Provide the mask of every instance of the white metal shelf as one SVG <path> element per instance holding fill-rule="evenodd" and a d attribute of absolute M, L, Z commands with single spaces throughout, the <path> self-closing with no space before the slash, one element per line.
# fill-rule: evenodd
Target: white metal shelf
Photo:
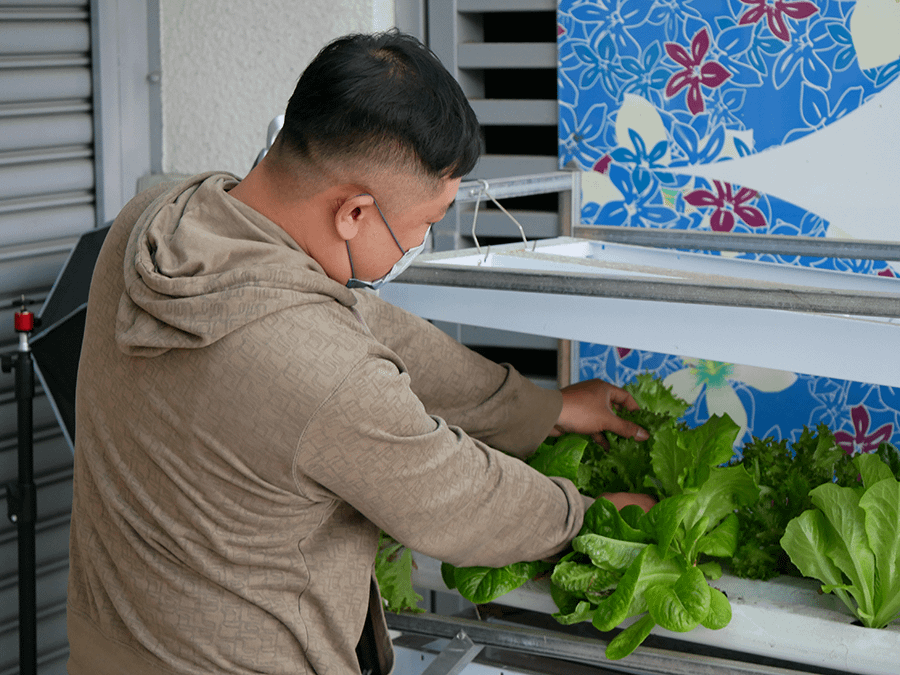
<path fill-rule="evenodd" d="M 510 244 L 492 248 L 490 252 L 471 249 L 424 255 L 398 280 L 382 289 L 382 297 L 426 318 L 551 337 L 612 345 L 900 387 L 900 279 L 814 269 L 653 248 L 558 237 L 528 245 Z M 494 197 L 571 189 L 572 174 L 562 173 L 491 182 L 489 190 Z M 471 182 L 461 186 L 456 201 L 477 200 L 481 183 Z"/>

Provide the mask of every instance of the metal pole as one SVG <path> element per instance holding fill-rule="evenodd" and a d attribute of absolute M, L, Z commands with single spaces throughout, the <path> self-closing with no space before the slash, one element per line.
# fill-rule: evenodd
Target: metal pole
<path fill-rule="evenodd" d="M 7 486 L 9 520 L 16 525 L 18 537 L 18 574 L 20 675 L 37 675 L 36 576 L 36 487 L 34 481 L 33 458 L 33 416 L 34 374 L 33 361 L 28 338 L 34 326 L 34 315 L 24 309 L 24 298 L 22 309 L 15 316 L 16 330 L 19 334 L 19 346 L 15 357 L 4 355 L 2 366 L 4 373 L 15 368 L 15 388 L 17 403 L 18 447 L 18 482 Z"/>

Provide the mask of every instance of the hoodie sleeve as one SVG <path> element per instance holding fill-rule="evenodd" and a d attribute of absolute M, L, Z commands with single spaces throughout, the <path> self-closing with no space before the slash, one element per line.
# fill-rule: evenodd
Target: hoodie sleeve
<path fill-rule="evenodd" d="M 534 451 L 553 429 L 562 407 L 562 397 L 559 390 L 542 389 L 520 374 L 510 364 L 497 364 L 461 344 L 425 320 L 386 302 L 371 293 L 359 292 L 357 309 L 375 338 L 398 355 L 409 372 L 411 389 L 424 405 L 428 413 L 445 419 L 449 424 L 458 426 L 472 436 L 496 448 L 524 457 Z"/>
<path fill-rule="evenodd" d="M 370 355 L 361 361 L 318 409 L 302 435 L 296 458 L 297 470 L 329 490 L 407 546 L 451 564 L 500 566 L 519 561 L 541 559 L 560 552 L 580 530 L 586 501 L 568 480 L 545 477 L 519 460 L 494 449 L 429 414 L 409 385 L 409 378 L 393 361 Z"/>

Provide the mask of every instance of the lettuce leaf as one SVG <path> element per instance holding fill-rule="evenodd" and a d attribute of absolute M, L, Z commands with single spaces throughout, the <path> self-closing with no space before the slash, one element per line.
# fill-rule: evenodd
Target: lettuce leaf
<path fill-rule="evenodd" d="M 478 566 L 453 568 L 453 584 L 461 595 L 475 604 L 485 604 L 519 587 L 529 580 L 551 569 L 554 564 L 540 561 L 530 561 L 511 564 L 503 567 L 497 568 Z"/>
<path fill-rule="evenodd" d="M 891 468 L 876 454 L 856 456 L 852 461 L 863 478 L 863 489 L 839 486 L 829 482 L 815 488 L 809 493 L 815 508 L 805 511 L 788 523 L 781 545 L 802 573 L 823 582 L 822 592 L 834 592 L 866 627 L 881 628 L 900 618 L 900 481 L 894 478 Z"/>
<path fill-rule="evenodd" d="M 588 486 L 591 472 L 582 462 L 586 450 L 590 442 L 590 437 L 577 434 L 568 434 L 556 439 L 548 439 L 528 458 L 527 463 L 545 476 L 566 478 L 572 481 L 579 490 L 584 491 Z"/>
<path fill-rule="evenodd" d="M 597 603 L 612 593 L 622 575 L 620 571 L 614 571 L 600 568 L 589 562 L 585 563 L 574 560 L 568 560 L 557 563 L 552 572 L 551 579 L 553 585 L 565 591 L 572 597 L 576 596 L 585 598 L 588 602 Z M 590 620 L 589 616 L 580 620 Z"/>
<path fill-rule="evenodd" d="M 609 643 L 605 652 L 608 659 L 613 660 L 617 660 L 629 655 L 647 638 L 656 624 L 651 616 L 647 614 L 630 626 L 621 632 Z"/>
<path fill-rule="evenodd" d="M 876 627 L 885 626 L 900 617 L 900 482 L 889 476 L 877 479 L 859 500 L 859 505 L 865 513 L 865 528 L 868 540 L 876 561 L 876 576 L 874 586 L 874 594 L 877 603 L 874 609 L 873 623 Z M 875 466 L 885 466 L 880 462 L 866 462 Z"/>
<path fill-rule="evenodd" d="M 661 483 L 663 495 L 674 496 L 706 483 L 711 468 L 729 461 L 734 453 L 733 445 L 740 427 L 726 415 L 712 417 L 702 425 L 694 429 L 680 430 L 674 427 L 661 429 L 653 439 L 652 448 L 650 452 L 654 476 Z"/>
<path fill-rule="evenodd" d="M 696 567 L 690 567 L 672 584 L 659 584 L 648 588 L 645 594 L 649 613 L 655 622 L 666 629 L 678 632 L 687 632 L 699 626 L 701 621 L 705 621 L 710 609 L 710 589 L 701 570 Z"/>
<path fill-rule="evenodd" d="M 650 373 L 642 373 L 637 375 L 633 381 L 622 387 L 631 394 L 641 408 L 673 418 L 678 418 L 684 415 L 690 406 L 688 402 L 678 397 L 660 379 Z"/>
<path fill-rule="evenodd" d="M 392 612 L 408 611 L 418 613 L 426 611 L 417 606 L 424 598 L 413 590 L 411 578 L 413 565 L 412 551 L 401 544 L 382 531 L 379 536 L 379 547 L 375 563 L 375 572 L 385 609 Z"/>
<path fill-rule="evenodd" d="M 822 423 L 814 429 L 804 427 L 799 438 L 792 443 L 782 440 L 753 438 L 744 446 L 741 461 L 760 488 L 760 499 L 736 511 L 740 522 L 741 542 L 729 563 L 730 570 L 739 577 L 766 580 L 781 574 L 799 574 L 799 571 L 781 547 L 780 540 L 784 536 L 787 524 L 806 510 L 813 507 L 809 492 L 816 486 L 832 482 L 845 487 L 859 486 L 859 473 L 850 456 L 836 443 L 833 433 Z"/>

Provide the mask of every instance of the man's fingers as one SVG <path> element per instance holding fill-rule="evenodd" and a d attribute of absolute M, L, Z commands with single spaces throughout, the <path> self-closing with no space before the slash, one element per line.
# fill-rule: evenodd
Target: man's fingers
<path fill-rule="evenodd" d="M 606 429 L 620 436 L 628 438 L 633 438 L 638 441 L 643 441 L 649 438 L 648 432 L 634 422 L 615 417 L 614 419 L 610 419 L 605 426 Z"/>
<path fill-rule="evenodd" d="M 636 411 L 640 409 L 639 405 L 630 393 L 625 392 L 625 398 L 623 404 L 625 408 L 631 411 Z"/>

